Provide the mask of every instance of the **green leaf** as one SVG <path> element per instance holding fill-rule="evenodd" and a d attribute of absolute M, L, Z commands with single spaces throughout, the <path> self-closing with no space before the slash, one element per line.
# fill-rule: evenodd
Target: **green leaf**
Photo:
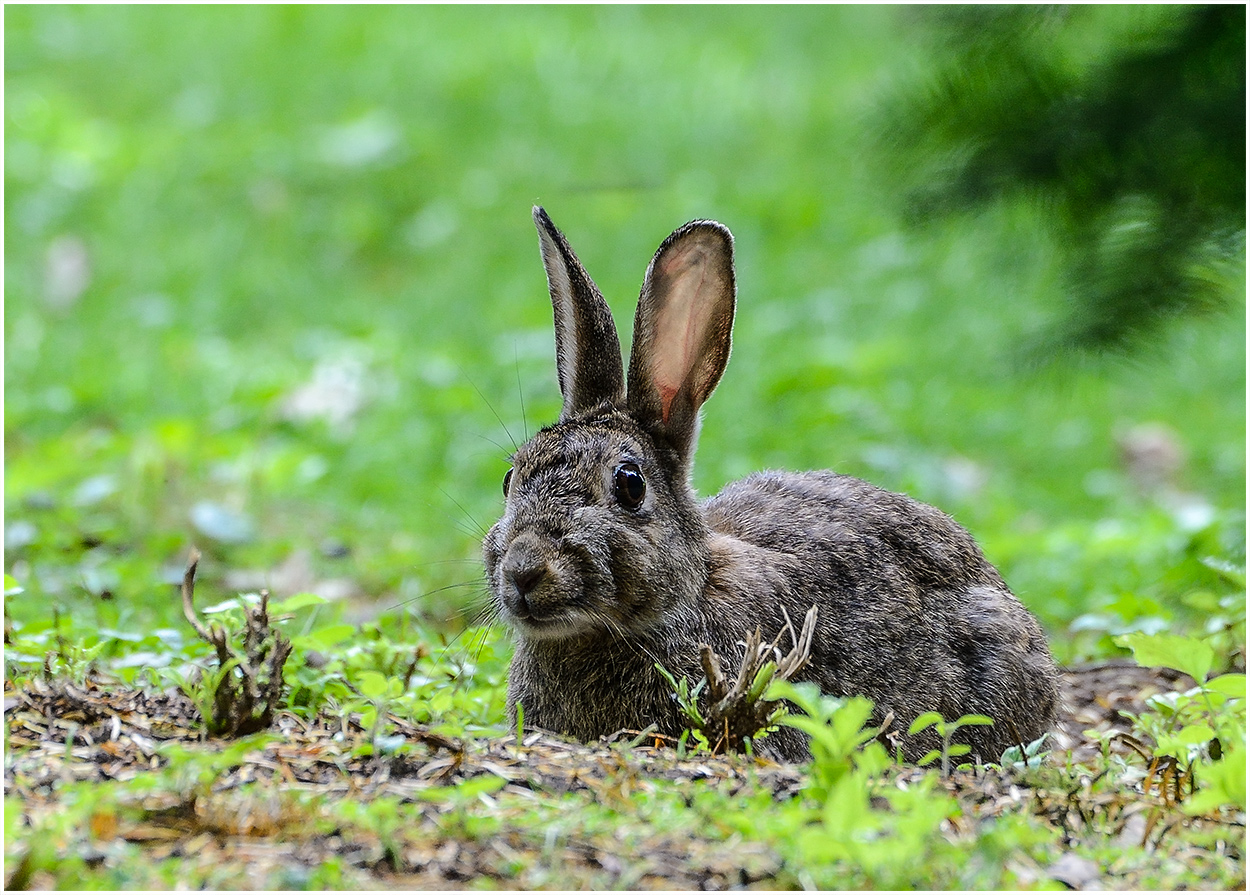
<path fill-rule="evenodd" d="M 24 589 L 14 577 L 6 573 L 4 576 L 4 597 L 13 596 L 24 592 Z"/>
<path fill-rule="evenodd" d="M 1188 765 L 1200 755 L 1200 748 L 1206 745 L 1214 736 L 1214 731 L 1206 724 L 1187 725 L 1175 734 L 1158 733 L 1155 749 L 1156 754 L 1173 756 Z"/>
<path fill-rule="evenodd" d="M 1247 586 L 1246 568 L 1216 557 L 1204 557 L 1199 561 L 1206 567 L 1214 571 L 1230 583 L 1244 590 Z"/>
<path fill-rule="evenodd" d="M 413 793 L 413 798 L 425 802 L 442 802 L 463 803 L 476 798 L 480 795 L 493 793 L 504 787 L 508 781 L 492 774 L 483 774 L 464 781 L 454 786 L 433 786 Z"/>
<path fill-rule="evenodd" d="M 1200 788 L 1198 793 L 1183 803 L 1182 808 L 1187 814 L 1195 815 L 1207 813 L 1229 805 L 1244 812 L 1246 808 L 1246 748 L 1242 745 L 1231 749 L 1218 761 L 1201 768 L 1197 776 Z"/>
<path fill-rule="evenodd" d="M 855 761 L 856 767 L 871 778 L 884 773 L 893 763 L 890 754 L 880 742 L 874 740 L 866 743 L 862 749 L 856 754 Z"/>
<path fill-rule="evenodd" d="M 1050 736 L 1049 732 L 1041 734 L 1043 735 L 1026 745 L 1025 754 L 1031 757 L 1036 756 L 1042 752 L 1042 747 Z"/>
<path fill-rule="evenodd" d="M 1209 681 L 1205 685 L 1207 689 L 1231 698 L 1239 698 L 1244 700 L 1246 696 L 1246 674 L 1231 673 L 1219 676 Z"/>
<path fill-rule="evenodd" d="M 688 702 L 681 705 L 682 711 L 695 727 L 701 729 L 707 727 L 707 722 L 695 702 Z"/>
<path fill-rule="evenodd" d="M 4 800 L 4 836 L 6 861 L 10 853 L 8 848 L 17 843 L 19 831 L 21 827 L 24 811 L 23 801 L 6 796 Z M 6 580 L 6 592 L 9 587 Z"/>
<path fill-rule="evenodd" d="M 952 744 L 948 749 L 947 753 L 949 757 L 955 757 L 965 755 L 971 753 L 971 747 L 966 744 Z"/>
<path fill-rule="evenodd" d="M 313 593 L 304 592 L 295 594 L 282 600 L 271 602 L 269 606 L 270 611 L 274 613 L 289 613 L 310 606 L 327 604 L 325 599 Z"/>
<path fill-rule="evenodd" d="M 1186 726 L 1174 736 L 1174 741 L 1186 745 L 1202 745 L 1211 741 L 1215 736 L 1215 732 L 1208 724 L 1194 724 Z"/>
<path fill-rule="evenodd" d="M 931 711 L 922 714 L 914 720 L 908 729 L 908 735 L 914 735 L 934 725 L 943 721 L 943 717 L 939 712 Z"/>
<path fill-rule="evenodd" d="M 678 693 L 680 689 L 677 681 L 673 674 L 666 669 L 661 663 L 657 662 L 653 665 L 669 685 L 674 693 Z"/>
<path fill-rule="evenodd" d="M 832 785 L 822 813 L 825 831 L 831 838 L 842 841 L 858 836 L 880 825 L 880 820 L 870 809 L 868 788 L 859 775 L 847 775 Z"/>
<path fill-rule="evenodd" d="M 362 695 L 371 700 L 379 699 L 387 693 L 389 685 L 389 681 L 387 677 L 375 671 L 363 671 L 357 677 L 356 684 Z"/>
<path fill-rule="evenodd" d="M 941 757 L 941 752 L 938 750 L 931 750 L 918 761 L 919 765 L 924 766 L 932 763 Z"/>
<path fill-rule="evenodd" d="M 827 717 L 829 713 L 822 710 L 828 703 L 831 698 L 823 695 L 815 683 L 809 682 L 793 683 L 783 679 L 774 678 L 765 696 L 769 700 L 788 700 L 809 716 L 816 718 Z"/>
<path fill-rule="evenodd" d="M 747 701 L 752 704 L 758 700 L 775 675 L 777 667 L 775 662 L 768 661 L 761 666 L 756 675 L 747 694 Z"/>
<path fill-rule="evenodd" d="M 357 627 L 347 624 L 325 626 L 317 628 L 305 635 L 297 635 L 291 638 L 292 644 L 294 648 L 301 651 L 314 650 L 324 650 L 340 643 L 355 635 L 357 631 Z"/>
<path fill-rule="evenodd" d="M 998 763 L 1004 767 L 1009 767 L 1019 762 L 1022 762 L 1024 758 L 1019 745 L 1014 745 L 1005 749 L 1001 755 Z"/>
<path fill-rule="evenodd" d="M 839 751 L 837 741 L 829 725 L 806 714 L 796 714 L 790 713 L 778 719 L 778 723 L 807 733 L 813 738 L 813 746 L 819 745 L 826 749 L 830 754 L 835 754 Z"/>
<path fill-rule="evenodd" d="M 1138 664 L 1144 667 L 1167 667 L 1187 673 L 1200 684 L 1204 682 L 1215 660 L 1214 650 L 1205 642 L 1196 638 L 1167 634 L 1150 635 L 1136 632 L 1115 637 L 1117 645 L 1131 649 Z"/>
<path fill-rule="evenodd" d="M 871 701 L 862 697 L 853 697 L 845 700 L 843 704 L 834 712 L 830 725 L 846 750 L 849 751 L 874 738 L 877 732 L 875 728 L 865 728 L 872 714 L 873 706 Z"/>
<path fill-rule="evenodd" d="M 955 723 L 957 727 L 974 726 L 992 726 L 995 722 L 991 717 L 980 714 L 968 714 L 959 718 Z"/>

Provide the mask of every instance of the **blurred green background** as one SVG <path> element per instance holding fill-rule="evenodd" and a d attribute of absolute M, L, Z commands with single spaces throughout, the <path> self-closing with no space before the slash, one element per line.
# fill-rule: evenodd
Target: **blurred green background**
<path fill-rule="evenodd" d="M 1207 242 L 1198 273 L 1212 298 L 1149 329 L 1127 354 L 1079 348 L 1039 358 L 1034 348 L 1073 312 L 1071 232 L 1052 226 L 1045 187 L 915 221 L 915 173 L 954 144 L 920 145 L 899 125 L 918 96 L 942 119 L 927 84 L 962 54 L 914 9 L 882 7 L 9 7 L 5 8 L 5 568 L 26 590 L 6 599 L 6 619 L 31 627 L 58 614 L 110 629 L 171 623 L 178 615 L 174 587 L 190 543 L 205 549 L 201 589 L 222 595 L 266 585 L 281 593 L 309 589 L 341 601 L 349 618 L 398 612 L 451 635 L 484 606 L 477 543 L 500 509 L 500 482 L 512 444 L 558 414 L 551 315 L 529 210 L 540 202 L 569 237 L 628 334 L 643 269 L 662 237 L 692 217 L 718 218 L 736 234 L 740 303 L 731 365 L 707 411 L 694 476 L 701 494 L 760 467 L 833 468 L 939 505 L 971 529 L 1021 598 L 1043 619 L 1064 662 L 1110 651 L 1109 631 L 1203 623 L 1218 603 L 1220 562 L 1244 563 L 1245 453 L 1244 215 Z M 1185 25 L 1180 7 L 1085 8 L 1046 31 L 1047 69 L 1076 84 L 1106 61 L 1167 40 Z M 971 32 L 1001 43 L 1016 34 L 973 24 Z"/>

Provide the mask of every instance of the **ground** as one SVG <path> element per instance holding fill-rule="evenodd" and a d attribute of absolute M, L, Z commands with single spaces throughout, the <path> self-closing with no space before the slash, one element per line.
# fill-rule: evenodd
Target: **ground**
<path fill-rule="evenodd" d="M 648 741 L 578 744 L 545 735 L 452 739 L 392 715 L 391 734 L 407 748 L 376 752 L 358 718 L 321 715 L 311 724 L 286 711 L 278 716 L 274 732 L 238 742 L 205 740 L 196 707 L 182 693 L 150 694 L 94 676 L 78 684 L 34 679 L 18 690 L 5 681 L 6 796 L 21 799 L 24 823 L 47 828 L 49 815 L 71 810 L 84 791 L 72 784 L 127 785 L 87 812 L 89 830 L 51 845 L 76 851 L 85 873 L 133 886 L 200 880 L 221 887 L 349 886 L 374 888 L 547 887 L 677 888 L 791 887 L 803 882 L 802 869 L 765 837 L 699 826 L 673 828 L 637 812 L 662 789 L 696 807 L 700 791 L 767 808 L 802 801 L 806 769 L 743 756 L 687 755 Z M 958 806 L 938 826 L 949 842 L 980 835 L 1004 815 L 1029 815 L 1063 835 L 1065 850 L 1043 867 L 1023 853 L 1011 870 L 1017 884 L 1044 885 L 1056 881 L 1072 888 L 1134 888 L 1153 885 L 1159 862 L 1225 863 L 1213 883 L 1244 884 L 1244 815 L 1189 818 L 1162 786 L 1143 793 L 1144 764 L 1134 756 L 1122 711 L 1141 712 L 1147 696 L 1191 683 L 1172 673 L 1116 662 L 1068 669 L 1064 676 L 1065 713 L 1048 763 L 1065 766 L 1071 791 L 1056 791 L 1051 774 L 984 768 L 956 771 L 937 784 Z M 6 862 L 6 888 L 49 888 L 65 879 L 39 867 L 39 846 L 30 843 L 24 855 Z M 1077 848 L 1107 839 L 1147 859 L 1124 870 L 1077 854 Z M 348 803 L 392 807 L 392 826 L 348 821 L 340 807 Z M 890 787 L 919 785 L 929 772 L 899 766 L 885 775 Z M 571 808 L 587 813 L 587 823 L 552 832 L 551 817 Z M 1178 825 L 1218 842 L 1214 849 L 1197 849 L 1176 833 Z M 1127 734 L 1109 741 L 1112 762 L 1089 731 Z M 611 824 L 596 823 L 591 803 L 618 817 Z"/>

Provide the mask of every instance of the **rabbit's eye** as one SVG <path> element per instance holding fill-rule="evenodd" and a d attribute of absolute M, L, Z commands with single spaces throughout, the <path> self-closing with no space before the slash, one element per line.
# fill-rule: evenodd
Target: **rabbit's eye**
<path fill-rule="evenodd" d="M 514 470 L 510 467 L 506 472 L 503 479 L 502 486 L 503 493 L 505 497 L 508 495 L 511 478 Z"/>
<path fill-rule="evenodd" d="M 646 483 L 637 465 L 631 462 L 626 462 L 617 467 L 614 478 L 616 500 L 628 509 L 635 510 L 641 505 L 646 492 Z"/>

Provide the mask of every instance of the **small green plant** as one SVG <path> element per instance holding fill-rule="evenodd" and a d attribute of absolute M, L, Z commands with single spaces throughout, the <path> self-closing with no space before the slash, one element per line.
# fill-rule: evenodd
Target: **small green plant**
<path fill-rule="evenodd" d="M 268 592 L 262 592 L 257 604 L 245 605 L 245 626 L 241 632 L 232 632 L 214 622 L 207 627 L 200 621 L 193 604 L 195 573 L 201 554 L 193 548 L 183 579 L 181 591 L 185 617 L 202 639 L 214 647 L 218 663 L 217 670 L 204 673 L 199 682 L 187 688 L 211 735 L 242 736 L 269 728 L 285 691 L 283 670 L 292 648 L 290 641 L 279 631 L 271 627 L 268 606 Z M 241 650 L 232 644 L 231 640 L 241 640 Z"/>
<path fill-rule="evenodd" d="M 973 726 L 988 726 L 994 723 L 992 718 L 979 714 L 966 714 L 953 721 L 946 721 L 938 712 L 925 712 L 914 720 L 907 731 L 910 737 L 933 727 L 942 741 L 940 749 L 932 750 L 922 757 L 918 763 L 924 767 L 941 758 L 941 774 L 945 777 L 950 775 L 951 759 L 965 755 L 971 751 L 971 747 L 966 744 L 952 742 L 954 735 L 962 728 Z"/>
<path fill-rule="evenodd" d="M 655 668 L 661 674 L 672 689 L 678 706 L 689 723 L 687 729 L 681 733 L 677 745 L 679 753 L 684 758 L 690 748 L 689 743 L 692 736 L 695 742 L 694 750 L 706 749 L 710 751 L 710 745 L 705 730 L 708 725 L 703 712 L 699 705 L 700 698 L 707 685 L 706 676 L 692 687 L 685 676 L 678 677 L 669 672 L 661 663 L 656 663 Z"/>
<path fill-rule="evenodd" d="M 1003 753 L 999 760 L 998 765 L 1003 768 L 1009 768 L 1019 771 L 1035 771 L 1040 769 L 1048 753 L 1042 747 L 1051 734 L 1047 733 L 1035 740 L 1022 746 L 1018 744 L 1008 747 Z"/>
<path fill-rule="evenodd" d="M 751 669 L 748 659 L 732 690 L 719 671 L 719 657 L 709 647 L 703 646 L 704 666 L 708 673 L 691 689 L 687 678 L 678 679 L 657 662 L 656 668 L 673 689 L 677 703 L 690 724 L 679 742 L 685 747 L 687 734 L 693 734 L 698 748 L 706 748 L 714 755 L 730 749 L 752 752 L 754 740 L 765 735 L 786 710 L 778 701 L 762 699 L 766 689 L 776 676 L 778 666 L 772 661 L 765 661 Z M 704 692 L 708 693 L 706 710 L 700 706 L 700 698 Z"/>
<path fill-rule="evenodd" d="M 864 697 L 833 697 L 822 693 L 816 684 L 809 682 L 795 684 L 788 681 L 775 681 L 769 691 L 770 698 L 787 700 L 801 711 L 782 714 L 777 723 L 802 731 L 811 738 L 813 792 L 822 800 L 835 791 L 841 782 L 856 770 L 871 774 L 879 773 L 890 763 L 885 747 L 876 741 L 882 730 L 869 724 L 873 708 L 872 702 Z"/>
<path fill-rule="evenodd" d="M 1191 812 L 1202 813 L 1225 806 L 1246 810 L 1246 676 L 1241 673 L 1227 673 L 1207 679 L 1217 658 L 1214 649 L 1204 639 L 1168 634 L 1125 634 L 1116 641 L 1131 650 L 1138 664 L 1148 667 L 1167 667 L 1192 676 L 1197 685 L 1189 690 L 1155 695 L 1146 700 L 1150 710 L 1130 716 L 1138 738 L 1150 746 L 1147 787 L 1155 780 L 1165 798 L 1181 802 L 1187 791 L 1194 796 L 1185 806 Z"/>
<path fill-rule="evenodd" d="M 136 788 L 178 793 L 189 799 L 208 795 L 214 783 L 225 773 L 241 765 L 247 755 L 263 751 L 266 746 L 278 738 L 272 733 L 262 732 L 238 738 L 225 747 L 208 748 L 186 745 L 177 741 L 162 742 L 155 749 L 166 762 L 160 772 L 143 778 Z"/>
<path fill-rule="evenodd" d="M 863 697 L 842 698 L 825 695 L 812 683 L 775 683 L 769 695 L 787 700 L 798 710 L 782 716 L 778 722 L 809 734 L 812 759 L 805 793 L 816 803 L 819 814 L 799 823 L 785 838 L 782 850 L 795 853 L 800 883 L 806 888 L 914 888 L 933 877 L 916 872 L 917 867 L 926 866 L 926 859 L 951 854 L 957 850 L 940 833 L 942 823 L 960 812 L 956 799 L 936 786 L 936 775 L 929 773 L 897 786 L 883 784 L 892 763 L 880 739 L 885 727 L 872 724 L 873 702 Z"/>
<path fill-rule="evenodd" d="M 379 747 L 385 739 L 386 719 L 391 704 L 403 691 L 403 682 L 395 678 L 390 678 L 377 671 L 367 670 L 358 673 L 355 678 L 355 684 L 360 694 L 368 702 L 360 716 L 360 725 L 370 731 L 370 742 L 376 755 L 380 752 Z"/>
<path fill-rule="evenodd" d="M 705 675 L 692 689 L 684 677 L 680 680 L 657 662 L 656 668 L 669 684 L 699 746 L 709 748 L 714 754 L 731 749 L 752 752 L 754 740 L 766 735 L 785 713 L 785 707 L 779 698 L 767 695 L 770 685 L 790 679 L 807 664 L 818 610 L 813 606 L 807 613 L 801 630 L 796 634 L 788 619 L 784 629 L 771 644 L 763 645 L 758 627 L 746 640 L 744 656 L 732 685 L 724 675 L 720 657 L 707 645 L 701 645 L 700 659 Z M 794 646 L 787 655 L 781 656 L 778 645 L 785 632 L 790 632 Z M 686 739 L 684 735 L 679 744 L 684 752 Z"/>

